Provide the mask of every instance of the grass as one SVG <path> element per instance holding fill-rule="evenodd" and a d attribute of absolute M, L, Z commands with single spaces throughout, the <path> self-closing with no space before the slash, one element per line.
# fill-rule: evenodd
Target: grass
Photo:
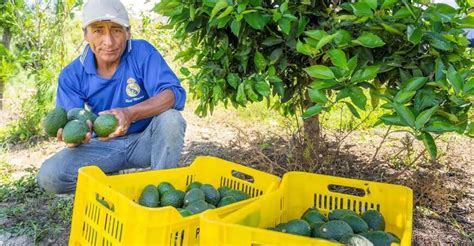
<path fill-rule="evenodd" d="M 0 217 L 6 219 L 0 230 L 0 235 L 8 233 L 13 237 L 25 235 L 32 239 L 36 243 L 46 239 L 57 239 L 69 226 L 71 221 L 73 201 L 72 196 L 67 196 L 59 197 L 46 192 L 37 185 L 36 180 L 37 169 L 27 169 L 28 174 L 17 179 L 13 179 L 11 175 L 11 167 L 3 162 L 0 166 L 2 172 L 0 188 Z"/>

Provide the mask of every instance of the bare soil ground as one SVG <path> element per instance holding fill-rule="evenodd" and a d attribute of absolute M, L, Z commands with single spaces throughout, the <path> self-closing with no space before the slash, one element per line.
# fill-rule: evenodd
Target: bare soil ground
<path fill-rule="evenodd" d="M 441 137 L 439 148 L 441 156 L 437 162 L 431 162 L 422 154 L 417 162 L 413 162 L 423 149 L 419 143 L 404 133 L 396 132 L 389 135 L 374 159 L 373 156 L 387 129 L 375 129 L 368 131 L 354 131 L 341 141 L 347 133 L 334 130 L 323 130 L 323 151 L 317 155 L 317 160 L 309 161 L 303 157 L 304 153 L 300 138 L 290 127 L 271 121 L 240 119 L 240 115 L 234 110 L 219 109 L 212 117 L 200 118 L 194 115 L 192 105 L 183 112 L 188 124 L 183 154 L 180 165 L 189 165 L 198 155 L 212 155 L 279 175 L 291 170 L 303 170 L 317 173 L 385 182 L 406 185 L 414 190 L 413 245 L 473 245 L 474 235 L 474 191 L 473 184 L 474 170 L 473 139 L 450 135 Z M 7 146 L 9 150 L 0 156 L 0 160 L 12 165 L 13 177 L 18 178 L 28 173 L 27 168 L 34 167 L 39 168 L 43 160 L 63 148 L 62 144 L 47 140 L 39 140 L 33 143 Z M 24 245 L 33 244 L 32 238 L 3 234 L 0 238 L 0 245 Z M 59 238 L 45 238 L 40 244 L 66 244 L 69 232 L 68 225 L 64 225 Z M 14 118 L 9 111 L 0 111 L 1 116 L 0 127 L 4 126 L 9 118 Z M 0 227 L 9 225 L 8 220 L 0 219 Z M 2 201 L 1 207 L 10 206 Z"/>

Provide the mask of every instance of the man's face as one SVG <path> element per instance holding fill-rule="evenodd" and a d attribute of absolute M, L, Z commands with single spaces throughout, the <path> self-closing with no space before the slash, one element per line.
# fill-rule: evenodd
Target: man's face
<path fill-rule="evenodd" d="M 107 21 L 99 21 L 88 25 L 85 34 L 85 38 L 87 42 L 89 42 L 91 48 L 96 57 L 96 59 L 99 64 L 106 63 L 113 63 L 118 62 L 126 47 L 127 41 L 131 34 L 122 26 L 113 22 Z"/>

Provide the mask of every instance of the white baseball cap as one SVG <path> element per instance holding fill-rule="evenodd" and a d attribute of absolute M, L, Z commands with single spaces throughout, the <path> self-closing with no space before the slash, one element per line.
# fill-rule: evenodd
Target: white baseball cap
<path fill-rule="evenodd" d="M 125 7 L 120 0 L 90 0 L 83 6 L 82 17 L 82 28 L 86 28 L 90 24 L 94 22 L 101 21 L 111 21 L 126 27 L 130 27 L 128 13 Z"/>

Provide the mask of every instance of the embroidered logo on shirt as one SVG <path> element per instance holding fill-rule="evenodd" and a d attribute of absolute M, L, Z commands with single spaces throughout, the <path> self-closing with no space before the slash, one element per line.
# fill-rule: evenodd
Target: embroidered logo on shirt
<path fill-rule="evenodd" d="M 126 92 L 129 97 L 135 97 L 140 93 L 141 89 L 139 85 L 137 84 L 135 79 L 133 78 L 129 78 L 127 81 Z"/>

